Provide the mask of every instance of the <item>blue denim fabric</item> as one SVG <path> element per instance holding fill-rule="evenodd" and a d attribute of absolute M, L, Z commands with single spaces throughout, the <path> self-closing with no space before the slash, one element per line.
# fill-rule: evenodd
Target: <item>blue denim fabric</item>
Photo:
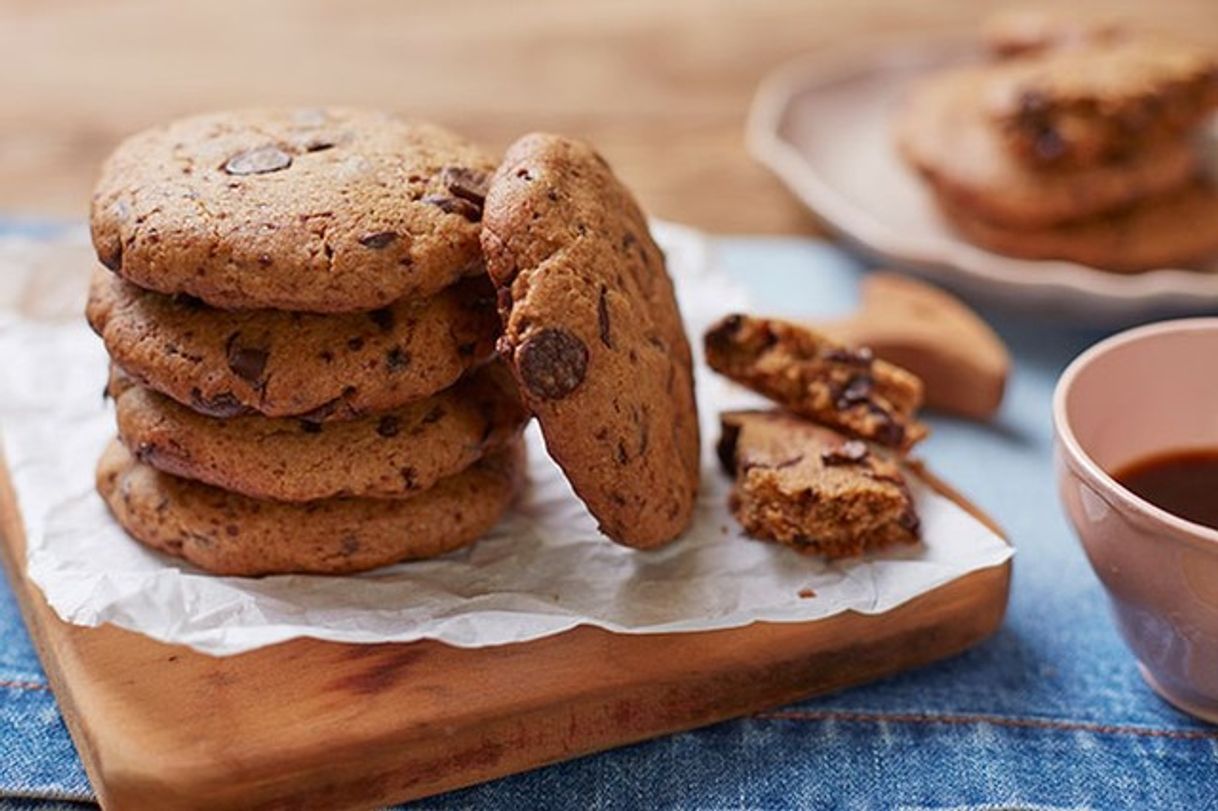
<path fill-rule="evenodd" d="M 1070 357 L 1101 336 L 989 313 L 1018 360 L 1002 414 L 992 426 L 935 417 L 923 454 L 943 474 L 1001 522 L 1019 548 L 1008 620 L 996 637 L 955 659 L 863 687 L 706 728 L 527 773 L 422 802 L 422 808 L 518 807 L 539 808 L 981 808 L 1198 809 L 1218 807 L 1218 729 L 1192 720 L 1163 703 L 1144 685 L 1108 618 L 1104 597 L 1059 509 L 1050 464 L 1050 395 L 1055 378 Z M 9 595 L 0 595 L 0 795 L 72 799 L 88 797 L 88 785 Z M 803 239 L 721 239 L 718 256 L 730 273 L 753 290 L 759 309 L 790 315 L 830 314 L 850 309 L 861 264 L 841 250 Z"/>

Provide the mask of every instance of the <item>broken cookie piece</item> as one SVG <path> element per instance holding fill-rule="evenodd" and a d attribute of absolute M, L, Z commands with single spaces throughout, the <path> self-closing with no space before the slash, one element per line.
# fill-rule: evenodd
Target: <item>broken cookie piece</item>
<path fill-rule="evenodd" d="M 928 429 L 913 417 L 923 398 L 923 385 L 916 376 L 890 363 L 875 358 L 869 349 L 846 347 L 807 327 L 785 321 L 736 314 L 727 317 L 710 328 L 704 338 L 706 358 L 711 368 L 769 398 L 790 411 L 864 439 L 906 450 L 927 435 Z"/>
<path fill-rule="evenodd" d="M 906 368 L 923 382 L 927 407 L 975 419 L 989 419 L 1001 404 L 1010 365 L 1009 353 L 995 331 L 960 299 L 930 284 L 891 272 L 874 272 L 862 280 L 860 309 L 848 318 L 817 324 L 820 330 L 848 345 L 870 347 L 878 357 Z"/>
<path fill-rule="evenodd" d="M 722 433 L 718 448 L 721 463 L 736 479 L 729 506 L 747 534 L 755 538 L 780 542 L 806 554 L 818 554 L 830 559 L 859 555 L 866 551 L 896 543 L 915 544 L 919 539 L 919 520 L 912 498 L 899 467 L 861 442 L 780 411 L 738 411 L 721 414 Z"/>

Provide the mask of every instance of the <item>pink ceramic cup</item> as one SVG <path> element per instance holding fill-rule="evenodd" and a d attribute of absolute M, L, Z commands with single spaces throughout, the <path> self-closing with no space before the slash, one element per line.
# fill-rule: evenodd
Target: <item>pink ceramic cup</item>
<path fill-rule="evenodd" d="M 1218 724 L 1218 531 L 1183 520 L 1134 495 L 1111 476 L 1112 472 L 1148 456 L 1179 449 L 1218 448 L 1218 318 L 1197 318 L 1163 322 L 1126 331 L 1096 344 L 1073 361 L 1058 381 L 1053 404 L 1059 494 L 1094 569 L 1106 589 L 1118 627 L 1151 687 L 1178 708 Z"/>

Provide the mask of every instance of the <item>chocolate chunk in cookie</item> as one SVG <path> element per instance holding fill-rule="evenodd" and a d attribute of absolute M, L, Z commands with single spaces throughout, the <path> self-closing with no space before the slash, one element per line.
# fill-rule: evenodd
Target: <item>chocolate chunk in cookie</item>
<path fill-rule="evenodd" d="M 491 356 L 499 325 L 490 284 L 484 277 L 465 280 L 426 299 L 406 299 L 372 312 L 324 315 L 267 310 L 225 311 L 211 308 L 192 300 L 145 291 L 99 268 L 92 280 L 86 314 L 116 364 L 138 381 L 203 414 L 224 418 L 253 413 L 276 417 L 298 416 L 315 421 L 352 418 L 370 412 L 396 408 L 446 388 L 468 369 Z"/>
<path fill-rule="evenodd" d="M 462 138 L 432 125 L 406 123 L 373 111 L 337 110 L 250 110 L 193 117 L 142 132 L 124 141 L 105 164 L 93 198 L 91 222 L 94 245 L 103 264 L 139 286 L 169 294 L 186 292 L 220 308 L 269 308 L 323 312 L 343 312 L 378 308 L 408 296 L 430 296 L 463 276 L 482 271 L 478 238 L 481 209 L 477 196 L 495 166 L 492 158 Z"/>
<path fill-rule="evenodd" d="M 749 536 L 785 544 L 807 554 L 817 554 L 831 559 L 857 555 L 894 543 L 916 543 L 919 538 L 919 519 L 900 467 L 858 441 L 785 413 L 774 411 L 742 411 L 723 413 L 719 454 L 728 472 L 736 477 L 729 506 Z"/>
<path fill-rule="evenodd" d="M 865 348 L 847 348 L 804 326 L 785 321 L 737 314 L 724 318 L 708 330 L 703 341 L 707 362 L 714 370 L 762 394 L 788 410 L 847 433 L 904 450 L 924 438 L 929 431 L 914 417 L 923 397 L 922 383 L 906 370 L 876 358 Z"/>
<path fill-rule="evenodd" d="M 524 400 L 539 419 L 548 448 L 608 537 L 625 544 L 646 549 L 671 541 L 684 531 L 691 519 L 699 483 L 699 439 L 690 350 L 662 254 L 651 238 L 643 212 L 600 155 L 583 143 L 558 136 L 530 134 L 510 147 L 486 194 L 482 238 L 489 273 L 498 288 L 504 331 L 499 350 L 515 371 Z"/>

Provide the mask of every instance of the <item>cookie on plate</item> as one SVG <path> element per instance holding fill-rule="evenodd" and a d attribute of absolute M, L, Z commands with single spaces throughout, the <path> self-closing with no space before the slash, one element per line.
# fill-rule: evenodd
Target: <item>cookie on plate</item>
<path fill-rule="evenodd" d="M 705 359 L 712 369 L 768 398 L 788 410 L 847 433 L 904 451 L 926 436 L 929 430 L 914 417 L 923 400 L 922 381 L 902 368 L 876 358 L 866 347 L 848 348 L 807 327 L 783 320 L 732 314 L 710 327 L 704 338 Z"/>
<path fill-rule="evenodd" d="M 230 417 L 255 412 L 274 417 L 300 416 L 310 420 L 349 419 L 368 412 L 393 409 L 446 388 L 467 370 L 491 355 L 498 326 L 490 283 L 484 278 L 469 278 L 426 299 L 405 299 L 371 312 L 325 315 L 273 310 L 216 310 L 192 298 L 148 292 L 99 268 L 92 279 L 86 315 L 115 363 L 141 383 L 209 416 Z"/>
<path fill-rule="evenodd" d="M 1094 217 L 1185 186 L 1199 173 L 1199 156 L 1185 139 L 1171 140 L 1117 162 L 1050 171 L 1035 169 L 1013 154 L 985 103 L 1004 65 L 959 69 L 920 83 L 908 100 L 897 126 L 898 145 L 905 159 L 925 177 L 937 194 L 959 209 L 1007 228 L 1037 228 Z"/>
<path fill-rule="evenodd" d="M 334 110 L 252 110 L 197 116 L 145 131 L 125 140 L 105 163 L 93 197 L 91 223 L 94 244 L 101 263 L 138 285 L 164 293 L 187 293 L 222 308 L 270 308 L 323 312 L 342 312 L 380 308 L 407 296 L 428 296 L 481 268 L 478 234 L 485 184 L 496 163 L 486 153 L 452 133 L 431 125 L 406 123 L 376 111 Z"/>
<path fill-rule="evenodd" d="M 432 488 L 408 499 L 337 498 L 298 504 L 258 500 L 167 474 L 140 462 L 117 440 L 109 446 L 98 463 L 96 487 L 120 525 L 136 540 L 216 574 L 250 576 L 284 573 L 346 574 L 398 562 L 437 556 L 469 544 L 492 528 L 515 497 L 523 468 L 523 452 L 518 443 L 437 484 Z"/>
<path fill-rule="evenodd" d="M 500 363 L 493 363 L 473 372 L 446 391 L 397 409 L 350 421 L 317 423 L 252 415 L 223 420 L 204 416 L 158 393 L 136 385 L 115 369 L 109 390 L 115 400 L 119 437 L 136 458 L 162 471 L 257 498 L 296 502 L 341 496 L 393 498 L 410 496 L 433 486 L 439 480 L 462 471 L 487 454 L 498 451 L 519 436 L 527 418 L 510 375 Z"/>
<path fill-rule="evenodd" d="M 818 554 L 831 559 L 857 555 L 893 543 L 915 544 L 919 539 L 919 519 L 909 490 L 899 467 L 890 459 L 882 458 L 862 441 L 849 439 L 829 429 L 779 411 L 737 411 L 721 415 L 722 433 L 717 450 L 726 471 L 737 478 L 730 497 L 730 508 L 749 536 L 785 544 L 807 554 Z"/>
<path fill-rule="evenodd" d="M 504 330 L 499 351 L 514 370 L 525 402 L 538 418 L 549 450 L 608 537 L 639 549 L 657 546 L 678 537 L 690 523 L 699 484 L 699 435 L 692 372 L 692 357 L 663 255 L 651 238 L 643 212 L 600 155 L 583 143 L 554 135 L 529 134 L 512 145 L 492 180 L 486 200 L 482 239 L 489 273 L 497 287 Z"/>
<path fill-rule="evenodd" d="M 1083 47 L 996 69 L 986 91 L 986 104 L 1008 150 L 1023 161 L 1040 166 L 1083 166 L 1132 158 L 1142 151 L 1184 139 L 1218 108 L 1218 56 L 1209 51 L 1179 43 L 1139 38 L 1108 45 Z"/>
<path fill-rule="evenodd" d="M 1161 268 L 1198 268 L 1218 256 L 1218 193 L 1211 184 L 1198 182 L 1180 191 L 1149 200 L 1129 209 L 1088 220 L 1039 229 L 1007 229 L 976 217 L 970 211 L 958 208 L 945 200 L 940 200 L 940 208 L 950 224 L 972 243 L 1000 254 L 1029 259 L 1054 259 L 1070 261 L 1113 272 L 1133 273 Z"/>

